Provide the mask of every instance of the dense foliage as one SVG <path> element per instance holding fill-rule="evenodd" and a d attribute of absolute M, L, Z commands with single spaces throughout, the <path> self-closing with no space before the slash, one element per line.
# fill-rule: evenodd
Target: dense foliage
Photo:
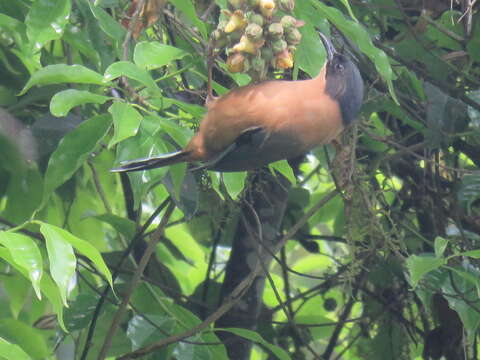
<path fill-rule="evenodd" d="M 326 58 L 317 30 L 332 38 L 336 46 L 355 60 L 365 81 L 365 99 L 358 122 L 343 134 L 343 147 L 326 146 L 288 164 L 284 161 L 253 173 L 190 172 L 185 164 L 126 175 L 108 171 L 123 160 L 170 152 L 185 145 L 201 121 L 207 90 L 207 60 L 210 36 L 242 0 L 0 0 L 0 359 L 95 359 L 99 358 L 204 359 L 441 359 L 477 359 L 480 318 L 480 21 L 477 0 L 296 0 L 278 0 L 300 23 L 291 42 L 279 45 L 289 61 L 263 68 L 260 77 L 298 79 L 316 76 Z M 220 44 L 213 72 L 213 88 L 218 95 L 251 81 L 247 73 L 230 73 L 225 51 Z"/>

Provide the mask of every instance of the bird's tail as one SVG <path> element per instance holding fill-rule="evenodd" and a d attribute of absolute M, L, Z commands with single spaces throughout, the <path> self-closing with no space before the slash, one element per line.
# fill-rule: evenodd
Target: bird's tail
<path fill-rule="evenodd" d="M 157 157 L 153 157 L 133 160 L 124 162 L 121 163 L 119 167 L 109 170 L 112 172 L 126 172 L 146 170 L 161 167 L 170 165 L 182 162 L 188 160 L 189 151 L 182 151 L 161 155 Z"/>

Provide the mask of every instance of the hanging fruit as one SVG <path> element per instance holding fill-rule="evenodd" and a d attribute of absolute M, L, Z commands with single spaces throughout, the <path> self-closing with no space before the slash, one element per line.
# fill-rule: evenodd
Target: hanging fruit
<path fill-rule="evenodd" d="M 274 0 L 260 0 L 259 3 L 259 7 L 261 14 L 268 18 L 271 18 L 275 9 L 276 6 Z"/>
<path fill-rule="evenodd" d="M 291 15 L 295 5 L 295 0 L 228 0 L 228 9 L 223 9 L 221 13 L 221 20 L 218 24 L 217 29 L 212 32 L 211 39 L 216 49 L 227 53 L 227 69 L 232 72 L 246 72 L 256 81 L 266 79 L 270 69 L 277 70 L 285 70 L 293 67 L 296 47 L 300 42 L 302 37 L 298 28 L 305 24 Z M 277 14 L 278 10 L 282 13 Z"/>
<path fill-rule="evenodd" d="M 286 49 L 276 55 L 275 60 L 275 66 L 280 69 L 288 69 L 292 67 L 293 65 L 293 57 L 292 53 L 289 52 L 288 49 Z"/>
<path fill-rule="evenodd" d="M 247 25 L 247 23 L 246 19 L 242 10 L 237 10 L 232 13 L 226 11 L 225 14 L 231 18 L 229 20 L 225 26 L 224 31 L 227 33 L 231 33 L 235 31 L 244 29 Z"/>
<path fill-rule="evenodd" d="M 227 59 L 227 67 L 229 71 L 233 73 L 242 72 L 245 70 L 245 56 L 241 53 L 235 53 L 230 55 Z"/>

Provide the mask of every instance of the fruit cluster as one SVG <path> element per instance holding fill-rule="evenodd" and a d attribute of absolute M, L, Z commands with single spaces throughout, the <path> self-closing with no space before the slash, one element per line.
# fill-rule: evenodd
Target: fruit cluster
<path fill-rule="evenodd" d="M 215 49 L 225 49 L 227 56 L 227 66 L 230 72 L 246 72 L 255 80 L 264 80 L 268 72 L 269 66 L 277 70 L 291 68 L 293 64 L 293 54 L 301 40 L 301 35 L 298 28 L 305 23 L 296 19 L 291 15 L 295 4 L 295 0 L 228 0 L 229 9 L 222 9 L 225 19 L 219 22 L 217 29 L 211 34 Z"/>

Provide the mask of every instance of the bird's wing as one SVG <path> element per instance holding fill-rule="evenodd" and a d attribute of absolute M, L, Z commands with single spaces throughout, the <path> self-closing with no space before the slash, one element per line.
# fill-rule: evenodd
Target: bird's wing
<path fill-rule="evenodd" d="M 245 163 L 245 160 L 250 159 L 249 153 L 261 150 L 265 142 L 268 140 L 269 134 L 263 127 L 255 126 L 245 130 L 224 150 L 208 161 L 192 170 L 209 169 L 223 171 L 232 171 L 247 170 Z M 251 163 L 251 160 L 250 160 L 246 163 Z"/>
<path fill-rule="evenodd" d="M 209 107 L 209 111 L 200 126 L 200 130 L 194 142 L 186 148 L 195 152 L 200 148 L 202 156 L 191 157 L 192 159 L 207 162 L 206 168 L 224 171 L 236 171 L 257 168 L 274 161 L 291 158 L 303 154 L 315 146 L 329 142 L 342 128 L 342 124 L 338 104 L 322 93 L 322 89 L 313 81 L 303 81 L 293 82 L 277 81 L 238 89 L 219 99 Z"/>

